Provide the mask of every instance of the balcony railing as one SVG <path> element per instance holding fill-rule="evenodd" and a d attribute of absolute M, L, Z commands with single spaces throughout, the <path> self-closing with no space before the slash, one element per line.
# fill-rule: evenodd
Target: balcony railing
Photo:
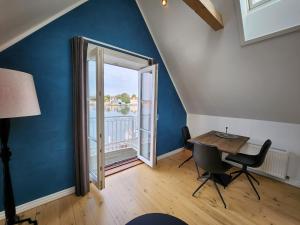
<path fill-rule="evenodd" d="M 104 123 L 105 141 L 104 139 L 105 147 L 105 153 L 111 152 L 123 149 L 130 148 L 137 149 L 138 145 L 138 137 L 137 116 L 114 116 L 110 117 L 104 117 Z M 89 132 L 90 140 L 97 141 L 92 137 L 97 137 L 96 126 L 96 118 L 90 118 L 89 128 Z"/>

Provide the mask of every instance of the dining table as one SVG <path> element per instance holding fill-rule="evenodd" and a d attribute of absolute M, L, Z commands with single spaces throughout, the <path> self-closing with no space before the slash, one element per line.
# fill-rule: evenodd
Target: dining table
<path fill-rule="evenodd" d="M 195 144 L 202 144 L 211 146 L 215 146 L 220 152 L 230 154 L 235 154 L 239 153 L 242 147 L 246 144 L 250 137 L 238 135 L 213 130 L 199 136 L 189 139 L 188 142 Z M 216 182 L 224 186 L 225 188 L 230 182 L 232 177 L 225 173 L 223 174 L 218 174 Z M 206 171 L 205 173 L 197 178 L 201 178 L 206 177 L 207 173 Z"/>

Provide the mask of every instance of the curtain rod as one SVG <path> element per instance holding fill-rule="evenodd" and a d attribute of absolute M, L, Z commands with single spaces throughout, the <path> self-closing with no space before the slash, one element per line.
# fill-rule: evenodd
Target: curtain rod
<path fill-rule="evenodd" d="M 134 56 L 148 60 L 153 61 L 153 58 L 140 54 L 124 49 L 118 47 L 105 43 L 88 38 L 84 37 L 81 37 L 85 40 L 92 44 L 94 44 L 98 46 L 106 47 L 110 49 L 115 50 L 132 55 L 133 56 Z"/>

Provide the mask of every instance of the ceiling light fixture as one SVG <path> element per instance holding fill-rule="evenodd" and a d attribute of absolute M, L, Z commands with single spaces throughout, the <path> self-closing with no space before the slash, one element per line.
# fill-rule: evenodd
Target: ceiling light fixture
<path fill-rule="evenodd" d="M 168 2 L 167 0 L 162 0 L 161 3 L 164 7 L 166 7 Z"/>

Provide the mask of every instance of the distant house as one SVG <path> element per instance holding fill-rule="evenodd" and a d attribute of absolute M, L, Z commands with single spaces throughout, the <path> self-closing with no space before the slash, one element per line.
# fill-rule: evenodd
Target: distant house
<path fill-rule="evenodd" d="M 119 99 L 115 96 L 111 96 L 109 104 L 112 105 L 119 105 L 126 104 L 124 103 Z"/>
<path fill-rule="evenodd" d="M 136 95 L 132 95 L 130 99 L 130 104 L 133 105 L 137 105 L 138 103 L 138 99 Z"/>

